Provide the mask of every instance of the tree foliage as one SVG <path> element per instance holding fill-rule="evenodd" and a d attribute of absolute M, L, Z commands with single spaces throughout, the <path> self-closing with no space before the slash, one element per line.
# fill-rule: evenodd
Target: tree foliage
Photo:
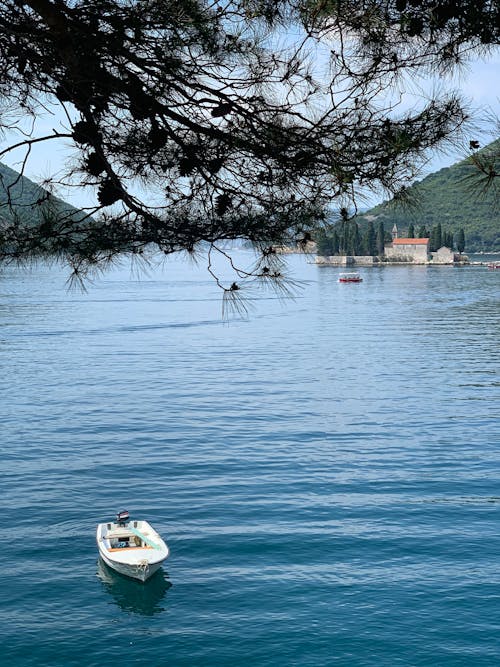
<path fill-rule="evenodd" d="M 385 233 L 384 222 L 381 220 L 379 220 L 377 225 L 376 240 L 376 247 L 378 255 L 383 255 L 385 246 Z"/>
<path fill-rule="evenodd" d="M 456 94 L 443 95 L 397 113 L 394 94 L 383 103 L 383 91 L 397 91 L 404 77 L 449 70 L 471 54 L 481 53 L 499 41 L 499 8 L 494 0 L 467 0 L 456 5 L 446 0 L 346 0 L 232 0 L 0 0 L 0 94 L 5 102 L 0 123 L 13 139 L 0 153 L 0 158 L 14 148 L 24 147 L 26 161 L 35 144 L 64 140 L 75 148 L 75 164 L 56 182 L 94 187 L 96 203 L 81 220 L 59 215 L 48 225 L 1 225 L 0 253 L 3 258 L 18 260 L 49 254 L 68 261 L 78 273 L 108 263 L 121 253 L 142 254 L 153 248 L 167 254 L 180 250 L 194 251 L 200 243 L 216 249 L 222 240 L 245 238 L 261 248 L 261 259 L 252 272 L 237 271 L 238 280 L 248 277 L 273 282 L 282 275 L 272 264 L 272 244 L 305 239 L 330 206 L 352 206 L 359 188 L 381 189 L 394 194 L 414 173 L 414 169 L 427 150 L 442 146 L 463 126 L 468 114 Z M 65 128 L 38 134 L 36 120 L 57 108 L 63 112 Z M 35 127 L 27 134 L 22 119 L 31 118 Z M 239 289 L 238 281 L 222 287 L 230 292 Z"/>
<path fill-rule="evenodd" d="M 368 221 L 366 232 L 364 236 L 364 250 L 365 254 L 369 256 L 373 256 L 377 254 L 376 235 L 374 227 L 372 221 Z"/>
<path fill-rule="evenodd" d="M 439 249 L 443 245 L 442 232 L 442 226 L 440 222 L 438 224 L 432 227 L 431 232 L 429 243 L 429 249 L 431 252 Z"/>

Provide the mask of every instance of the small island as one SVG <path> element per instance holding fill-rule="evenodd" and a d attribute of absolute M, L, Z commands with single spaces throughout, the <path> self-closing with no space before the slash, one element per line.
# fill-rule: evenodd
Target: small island
<path fill-rule="evenodd" d="M 319 265 L 348 266 L 365 266 L 395 264 L 442 265 L 469 264 L 469 258 L 463 254 L 465 243 L 463 231 L 459 235 L 457 246 L 458 252 L 454 251 L 453 235 L 442 231 L 440 224 L 431 234 L 415 237 L 413 227 L 409 228 L 407 237 L 399 237 L 398 226 L 394 225 L 391 234 L 391 240 L 387 242 L 383 226 L 379 228 L 376 237 L 373 228 L 369 225 L 364 239 L 360 239 L 357 230 L 352 226 L 357 224 L 352 222 L 345 225 L 341 239 L 335 230 L 332 237 L 323 234 L 318 238 L 315 263 Z M 366 254 L 358 254 L 357 249 L 364 249 Z M 420 230 L 425 234 L 426 230 Z"/>

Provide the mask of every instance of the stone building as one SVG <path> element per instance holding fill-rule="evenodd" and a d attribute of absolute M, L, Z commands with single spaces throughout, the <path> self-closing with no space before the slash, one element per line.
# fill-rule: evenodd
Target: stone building
<path fill-rule="evenodd" d="M 449 247 L 443 246 L 436 251 L 432 253 L 432 264 L 453 264 L 457 259 L 455 254 Z"/>
<path fill-rule="evenodd" d="M 384 252 L 385 257 L 388 261 L 403 262 L 419 264 L 426 264 L 429 260 L 429 238 L 397 238 L 393 233 L 393 241 L 389 244 L 385 245 Z"/>

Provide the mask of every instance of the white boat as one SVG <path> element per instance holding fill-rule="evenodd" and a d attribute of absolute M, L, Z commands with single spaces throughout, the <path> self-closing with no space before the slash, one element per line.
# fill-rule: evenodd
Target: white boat
<path fill-rule="evenodd" d="M 128 512 L 124 511 L 118 514 L 115 522 L 100 523 L 97 527 L 96 537 L 99 553 L 103 561 L 114 570 L 121 574 L 144 582 L 156 572 L 169 554 L 169 548 L 160 536 L 146 520 L 130 520 Z"/>

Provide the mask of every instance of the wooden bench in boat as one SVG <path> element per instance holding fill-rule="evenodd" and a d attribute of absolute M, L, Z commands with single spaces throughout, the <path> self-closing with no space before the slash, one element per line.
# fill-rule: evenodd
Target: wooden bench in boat
<path fill-rule="evenodd" d="M 134 543 L 126 546 L 109 547 L 108 551 L 115 551 L 131 549 L 139 549 L 143 548 L 152 549 L 160 549 L 159 545 L 158 545 L 136 528 L 130 527 L 126 530 L 125 528 L 112 530 L 106 534 L 105 539 L 129 540 L 129 539 L 134 538 Z M 141 540 L 139 544 L 137 544 L 137 539 Z"/>
<path fill-rule="evenodd" d="M 143 549 L 152 549 L 154 548 L 148 545 L 140 546 L 133 545 L 135 546 L 117 547 L 110 547 L 110 548 L 106 550 L 110 552 L 123 551 L 127 551 Z"/>

